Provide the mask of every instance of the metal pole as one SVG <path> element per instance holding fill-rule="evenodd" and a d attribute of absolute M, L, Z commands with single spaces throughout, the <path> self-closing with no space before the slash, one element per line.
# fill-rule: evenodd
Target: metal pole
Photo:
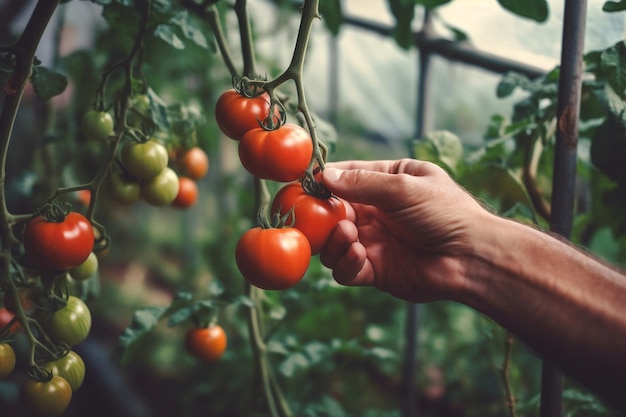
<path fill-rule="evenodd" d="M 551 230 L 566 238 L 570 237 L 573 219 L 573 211 L 575 196 L 575 189 L 579 116 L 582 78 L 586 12 L 586 0 L 566 0 L 564 17 L 557 114 L 557 128 L 555 149 L 552 200 L 551 204 Z M 540 413 L 540 417 L 560 417 L 562 413 L 563 378 L 560 371 L 551 364 L 544 361 L 542 371 L 542 383 Z"/>

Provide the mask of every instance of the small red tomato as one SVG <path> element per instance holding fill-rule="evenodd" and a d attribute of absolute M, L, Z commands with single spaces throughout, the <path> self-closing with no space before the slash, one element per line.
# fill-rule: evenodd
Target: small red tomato
<path fill-rule="evenodd" d="M 8 309 L 3 307 L 4 308 L 0 308 L 0 329 L 4 328 L 7 324 L 11 322 L 15 317 L 14 313 L 10 312 Z M 9 334 L 17 332 L 21 327 L 21 323 L 16 320 L 13 325 L 9 329 Z"/>
<path fill-rule="evenodd" d="M 295 182 L 286 185 L 279 190 L 273 199 L 271 210 L 272 215 L 279 212 L 281 216 L 287 215 L 292 208 L 295 219 L 289 214 L 284 223 L 289 224 L 294 221 L 293 226 L 303 232 L 310 242 L 312 255 L 320 253 L 337 223 L 346 217 L 346 211 L 342 200 L 335 197 L 324 198 L 311 195 L 304 190 L 300 182 Z"/>
<path fill-rule="evenodd" d="M 30 262 L 41 270 L 50 271 L 61 271 L 76 267 L 84 262 L 92 251 L 94 246 L 94 231 L 89 221 L 82 214 L 75 212 L 69 212 L 59 221 L 48 221 L 42 216 L 37 216 L 27 224 L 24 232 L 23 241 L 25 253 Z"/>
<path fill-rule="evenodd" d="M 249 230 L 242 235 L 236 247 L 236 263 L 243 277 L 251 284 L 259 288 L 269 290 L 282 290 L 290 288 L 297 284 L 303 277 L 307 270 L 310 262 L 311 252 L 310 245 L 305 235 L 297 229 L 291 227 L 281 228 L 265 228 L 257 227 Z"/>
<path fill-rule="evenodd" d="M 178 193 L 176 197 L 172 203 L 171 202 L 172 206 L 177 208 L 184 209 L 188 208 L 195 204 L 198 198 L 198 187 L 196 183 L 193 179 L 186 177 L 181 176 L 179 179 L 179 186 Z"/>
<path fill-rule="evenodd" d="M 311 160 L 313 152 L 312 140 L 308 132 L 298 125 L 288 123 L 275 130 L 266 130 L 262 128 L 256 128 L 249 131 L 241 138 L 238 149 L 240 159 L 243 166 L 255 177 L 280 182 L 288 182 L 300 179 Z"/>
<path fill-rule="evenodd" d="M 266 92 L 256 97 L 250 98 L 236 92 L 233 88 L 223 93 L 219 98 L 216 104 L 215 113 L 217 124 L 225 135 L 234 140 L 240 140 L 244 133 L 254 128 L 258 128 L 263 120 L 269 116 L 270 102 L 269 96 Z"/>
<path fill-rule="evenodd" d="M 212 325 L 205 328 L 198 327 L 189 329 L 186 334 L 185 339 L 185 348 L 190 354 L 205 362 L 211 362 L 215 361 L 221 357 L 225 351 L 227 346 L 227 339 L 226 334 L 222 327 L 218 325 Z"/>
<path fill-rule="evenodd" d="M 178 164 L 180 165 L 182 174 L 194 180 L 199 180 L 207 174 L 209 169 L 209 160 L 207 154 L 200 147 L 193 147 L 177 155 Z"/>

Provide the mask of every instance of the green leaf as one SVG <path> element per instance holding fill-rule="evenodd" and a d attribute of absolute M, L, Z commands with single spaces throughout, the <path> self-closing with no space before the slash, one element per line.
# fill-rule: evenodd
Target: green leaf
<path fill-rule="evenodd" d="M 397 44 L 401 47 L 405 49 L 412 47 L 414 43 L 412 26 L 412 22 L 415 15 L 415 2 L 404 0 L 388 0 L 390 9 L 396 20 L 396 26 L 393 32 L 393 36 Z"/>
<path fill-rule="evenodd" d="M 463 146 L 461 141 L 458 136 L 451 132 L 443 130 L 433 132 L 427 135 L 416 142 L 413 149 L 414 157 L 418 159 L 431 161 L 441 166 L 449 172 L 455 174 L 459 164 L 463 157 Z"/>
<path fill-rule="evenodd" d="M 450 2 L 452 0 L 415 0 L 416 5 L 417 4 L 422 5 L 428 9 L 434 9 L 440 6 Z"/>
<path fill-rule="evenodd" d="M 326 26 L 330 31 L 333 35 L 337 35 L 340 27 L 343 21 L 343 16 L 342 11 L 341 4 L 340 0 L 328 0 L 320 2 L 319 7 L 319 11 Z"/>
<path fill-rule="evenodd" d="M 592 163 L 605 175 L 613 181 L 623 186 L 626 186 L 626 153 L 626 116 L 624 112 L 617 114 L 612 111 L 610 111 L 605 121 L 596 131 L 593 137 L 590 150 Z"/>
<path fill-rule="evenodd" d="M 31 80 L 35 91 L 39 98 L 43 100 L 47 100 L 62 93 L 66 89 L 68 82 L 66 77 L 59 73 L 50 70 L 44 67 L 39 66 L 34 68 Z"/>
<path fill-rule="evenodd" d="M 206 39 L 203 33 L 193 25 L 186 10 L 176 14 L 169 22 L 170 25 L 174 26 L 179 28 L 184 37 L 193 42 L 197 45 L 205 49 L 209 47 Z M 181 47 L 176 49 L 182 49 Z"/>
<path fill-rule="evenodd" d="M 148 307 L 135 311 L 130 325 L 123 331 L 118 340 L 118 345 L 115 350 L 114 355 L 118 361 L 122 361 L 132 346 L 136 342 L 144 335 L 151 331 L 157 325 L 167 309 L 167 307 Z"/>
<path fill-rule="evenodd" d="M 496 94 L 498 98 L 504 98 L 510 96 L 517 87 L 526 88 L 530 82 L 528 78 L 521 74 L 513 72 L 509 72 L 505 74 L 497 85 Z"/>
<path fill-rule="evenodd" d="M 622 41 L 610 48 L 604 51 L 601 56 L 601 63 L 602 73 L 606 78 L 608 82 L 611 86 L 620 96 L 624 95 L 626 88 L 626 43 Z"/>
<path fill-rule="evenodd" d="M 606 1 L 603 6 L 602 10 L 606 12 L 618 12 L 626 10 L 626 0 L 622 0 L 618 1 Z"/>
<path fill-rule="evenodd" d="M 171 46 L 176 49 L 184 49 L 184 44 L 175 32 L 175 28 L 169 24 L 161 24 L 157 26 L 153 34 Z"/>
<path fill-rule="evenodd" d="M 519 16 L 531 19 L 540 22 L 544 22 L 547 20 L 549 13 L 548 5 L 546 0 L 498 0 L 501 6 L 507 10 Z"/>

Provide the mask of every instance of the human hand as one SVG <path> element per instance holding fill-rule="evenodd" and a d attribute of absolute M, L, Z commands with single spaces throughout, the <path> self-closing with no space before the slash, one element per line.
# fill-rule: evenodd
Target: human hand
<path fill-rule="evenodd" d="M 393 161 L 348 161 L 328 164 L 322 175 L 322 182 L 327 189 L 346 202 L 348 218 L 339 222 L 320 256 L 322 263 L 333 270 L 333 276 L 340 284 L 349 285 L 374 286 L 395 296 L 413 302 L 421 302 L 453 298 L 464 286 L 466 265 L 472 250 L 473 239 L 479 235 L 490 214 L 471 196 L 451 179 L 444 170 L 432 163 L 409 159 Z"/>

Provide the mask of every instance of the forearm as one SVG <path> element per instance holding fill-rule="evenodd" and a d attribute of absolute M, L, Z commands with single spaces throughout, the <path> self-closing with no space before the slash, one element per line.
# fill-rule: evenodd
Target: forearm
<path fill-rule="evenodd" d="M 467 265 L 467 283 L 459 301 L 472 307 L 509 329 L 541 356 L 621 408 L 626 408 L 624 389 L 626 385 L 626 315 L 623 310 L 626 299 L 626 276 L 594 260 L 568 244 L 529 227 L 497 217 L 482 234 Z"/>

